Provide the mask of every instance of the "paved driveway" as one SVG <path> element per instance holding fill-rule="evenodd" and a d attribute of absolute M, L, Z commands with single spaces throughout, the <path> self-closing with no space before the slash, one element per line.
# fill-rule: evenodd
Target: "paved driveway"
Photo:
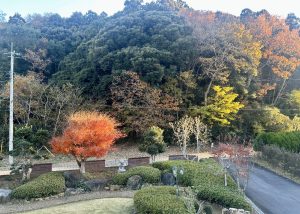
<path fill-rule="evenodd" d="M 265 169 L 258 166 L 254 166 L 251 173 L 248 185 L 246 191 L 246 195 L 266 214 L 300 214 L 300 185 L 293 182 L 270 171 Z"/>

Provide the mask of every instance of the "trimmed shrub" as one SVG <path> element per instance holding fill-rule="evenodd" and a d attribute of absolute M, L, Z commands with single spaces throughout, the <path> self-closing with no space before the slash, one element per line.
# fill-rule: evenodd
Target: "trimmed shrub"
<path fill-rule="evenodd" d="M 275 145 L 279 147 L 287 150 L 291 152 L 299 153 L 300 151 L 300 132 L 296 131 L 292 132 L 268 132 L 259 134 L 255 139 L 254 148 L 257 151 L 261 151 L 264 145 Z"/>
<path fill-rule="evenodd" d="M 120 185 L 126 185 L 128 178 L 134 175 L 138 175 L 142 177 L 143 178 L 143 182 L 150 183 L 159 183 L 161 174 L 159 169 L 154 168 L 150 166 L 138 166 L 136 167 L 130 168 L 129 170 L 123 173 L 117 174 L 113 177 L 113 183 Z"/>
<path fill-rule="evenodd" d="M 11 195 L 13 198 L 20 199 L 24 199 L 39 198 L 57 194 L 63 192 L 65 188 L 65 180 L 62 173 L 56 172 L 52 172 L 45 174 L 41 175 L 35 179 L 18 187 L 14 189 Z"/>
<path fill-rule="evenodd" d="M 140 190 L 134 195 L 134 204 L 137 211 L 137 213 L 142 214 L 146 213 L 157 214 L 188 214 L 188 212 L 184 202 L 181 198 L 177 198 L 176 195 L 176 191 L 175 187 L 165 186 L 157 186 L 155 187 L 147 187 Z"/>
<path fill-rule="evenodd" d="M 204 200 L 221 205 L 228 208 L 232 207 L 246 210 L 251 211 L 251 207 L 245 200 L 242 194 L 236 190 L 234 189 L 223 186 L 217 185 L 209 185 L 204 184 L 197 186 L 195 190 L 198 198 Z"/>
<path fill-rule="evenodd" d="M 210 159 L 206 159 L 199 162 L 196 162 L 184 160 L 178 160 L 161 162 L 153 163 L 153 166 L 162 170 L 167 170 L 171 171 L 173 166 L 182 167 L 184 171 L 183 175 L 178 175 L 178 179 L 179 184 L 186 186 L 194 186 L 198 199 L 204 200 L 221 205 L 225 207 L 243 208 L 251 211 L 251 206 L 247 203 L 242 194 L 238 192 L 237 187 L 233 180 L 229 175 L 227 178 L 228 185 L 226 188 L 224 185 L 224 173 L 221 166 L 214 160 Z"/>
<path fill-rule="evenodd" d="M 139 146 L 139 150 L 145 152 L 146 152 L 151 155 L 152 160 L 154 161 L 157 154 L 165 152 L 165 145 L 163 137 L 163 132 L 165 131 L 156 126 L 151 126 L 144 134 L 144 142 Z"/>
<path fill-rule="evenodd" d="M 178 180 L 179 184 L 186 186 L 196 186 L 205 183 L 205 184 L 220 185 L 224 185 L 224 174 L 223 170 L 219 164 L 215 160 L 211 159 L 206 159 L 199 162 L 190 161 L 186 160 L 176 160 L 160 162 L 152 163 L 153 167 L 157 168 L 163 171 L 171 172 L 173 166 L 182 167 L 184 171 L 183 175 L 178 174 Z M 231 177 L 228 177 L 228 186 L 231 187 L 236 188 L 236 184 Z"/>

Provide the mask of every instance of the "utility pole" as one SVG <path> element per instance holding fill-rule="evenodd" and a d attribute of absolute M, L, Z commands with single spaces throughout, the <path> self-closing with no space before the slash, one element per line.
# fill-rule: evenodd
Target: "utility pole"
<path fill-rule="evenodd" d="M 10 153 L 13 149 L 13 133 L 14 129 L 13 118 L 13 107 L 14 87 L 14 60 L 15 52 L 13 49 L 13 43 L 11 43 L 11 49 L 10 56 L 11 60 L 10 71 L 10 90 L 9 115 L 9 151 Z M 13 156 L 9 155 L 9 164 L 12 165 L 13 163 Z"/>

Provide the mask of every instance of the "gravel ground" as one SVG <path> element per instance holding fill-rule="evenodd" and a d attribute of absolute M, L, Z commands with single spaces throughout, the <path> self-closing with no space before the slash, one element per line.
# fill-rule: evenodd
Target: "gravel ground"
<path fill-rule="evenodd" d="M 46 200 L 40 201 L 34 201 L 32 202 L 24 201 L 17 203 L 13 203 L 1 204 L 0 209 L 0 213 L 2 214 L 15 213 L 21 213 L 27 211 L 35 210 L 65 204 L 80 201 L 105 198 L 132 198 L 134 194 L 134 191 L 118 191 L 114 192 L 106 191 L 103 191 L 99 192 L 94 192 L 76 195 L 65 197 L 61 197 L 53 199 Z"/>

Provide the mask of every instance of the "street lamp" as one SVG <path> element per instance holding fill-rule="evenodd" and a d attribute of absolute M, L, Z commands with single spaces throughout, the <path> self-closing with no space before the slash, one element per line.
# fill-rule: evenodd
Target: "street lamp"
<path fill-rule="evenodd" d="M 179 178 L 178 173 L 182 175 L 184 174 L 184 169 L 181 167 L 173 166 L 172 169 L 173 174 L 175 178 L 176 184 L 176 195 L 178 199 L 179 193 L 179 188 L 178 184 Z"/>

